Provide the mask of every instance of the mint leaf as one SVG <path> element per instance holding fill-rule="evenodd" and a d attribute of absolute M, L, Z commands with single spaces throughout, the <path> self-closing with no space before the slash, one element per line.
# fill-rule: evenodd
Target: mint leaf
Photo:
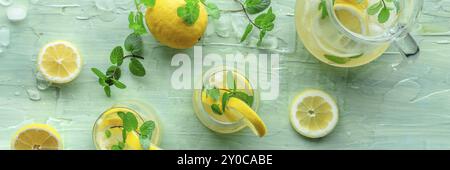
<path fill-rule="evenodd" d="M 112 64 L 117 64 L 119 66 L 123 63 L 123 59 L 124 55 L 123 48 L 120 46 L 118 46 L 114 48 L 110 55 L 110 60 Z"/>
<path fill-rule="evenodd" d="M 385 8 L 382 8 L 378 16 L 378 22 L 380 23 L 384 23 L 388 21 L 390 17 L 390 11 L 387 7 L 383 7 Z"/>
<path fill-rule="evenodd" d="M 250 14 L 255 14 L 259 13 L 263 11 L 269 7 L 271 3 L 271 0 L 247 0 L 244 2 L 246 10 Z"/>
<path fill-rule="evenodd" d="M 213 100 L 217 101 L 219 99 L 220 95 L 220 90 L 215 87 L 211 89 L 207 89 L 206 93 L 208 97 L 209 96 L 213 98 Z"/>
<path fill-rule="evenodd" d="M 142 53 L 143 49 L 143 44 L 141 36 L 135 33 L 131 33 L 126 39 L 124 44 L 125 50 L 129 51 L 130 52 L 134 55 L 140 55 Z"/>
<path fill-rule="evenodd" d="M 198 19 L 200 14 L 199 5 L 199 3 L 198 5 L 199 0 L 185 0 L 187 5 L 179 7 L 177 10 L 177 14 L 184 22 L 186 24 L 190 26 L 194 24 Z"/>
<path fill-rule="evenodd" d="M 128 19 L 129 21 L 129 28 L 135 31 L 134 32 L 134 33 L 140 35 L 147 33 L 147 31 L 144 24 L 143 19 L 144 16 L 142 12 L 130 12 Z"/>
<path fill-rule="evenodd" d="M 146 75 L 146 73 L 145 69 L 140 61 L 134 58 L 131 58 L 131 61 L 129 65 L 129 69 L 132 74 L 136 76 L 142 77 Z"/>
<path fill-rule="evenodd" d="M 107 78 L 106 75 L 96 68 L 91 68 L 91 71 L 98 77 L 102 79 L 106 79 Z"/>
<path fill-rule="evenodd" d="M 120 89 L 125 89 L 127 86 L 121 82 L 115 79 L 112 79 L 113 82 L 116 87 Z"/>
<path fill-rule="evenodd" d="M 228 102 L 231 95 L 231 93 L 224 93 L 222 97 L 222 111 L 224 111 L 224 113 Z"/>
<path fill-rule="evenodd" d="M 147 7 L 154 7 L 155 6 L 156 0 L 141 0 L 142 3 Z"/>
<path fill-rule="evenodd" d="M 120 67 L 116 66 L 111 66 L 107 69 L 106 76 L 107 76 L 117 80 L 120 79 L 121 75 L 121 71 Z"/>
<path fill-rule="evenodd" d="M 106 129 L 105 134 L 106 138 L 110 138 L 112 134 L 111 135 L 111 131 L 107 130 Z"/>
<path fill-rule="evenodd" d="M 108 86 L 108 84 L 107 84 L 105 79 L 99 78 L 99 84 L 102 86 Z"/>
<path fill-rule="evenodd" d="M 258 16 L 255 20 L 255 24 L 259 26 L 261 30 L 266 31 L 272 31 L 274 27 L 274 23 L 273 22 L 275 21 L 276 17 L 273 13 L 272 10 L 272 8 L 270 8 L 267 13 L 264 13 Z"/>
<path fill-rule="evenodd" d="M 133 113 L 129 112 L 125 113 L 123 112 L 118 112 L 117 114 L 121 119 L 123 123 L 123 128 L 126 132 L 130 132 L 137 129 L 138 123 L 137 119 L 136 118 Z"/>
<path fill-rule="evenodd" d="M 321 3 L 320 1 L 318 9 L 322 11 L 321 19 L 325 19 L 329 14 L 328 15 L 326 0 L 321 0 Z"/>
<path fill-rule="evenodd" d="M 223 114 L 220 109 L 219 105 L 218 104 L 214 104 L 210 106 L 212 107 L 211 108 L 214 113 L 221 115 Z"/>
<path fill-rule="evenodd" d="M 111 149 L 112 150 L 123 150 L 125 147 L 125 143 L 124 142 L 120 142 L 117 144 L 112 146 Z"/>
<path fill-rule="evenodd" d="M 368 14 L 370 15 L 374 15 L 378 13 L 381 9 L 383 6 L 381 2 L 381 1 L 378 2 L 370 6 L 369 7 L 367 10 Z"/>
<path fill-rule="evenodd" d="M 248 26 L 247 26 L 245 31 L 240 41 L 241 43 L 246 40 L 250 33 L 251 33 L 253 29 L 253 25 L 252 24 L 248 24 Z"/>
<path fill-rule="evenodd" d="M 111 97 L 111 90 L 109 86 L 104 86 L 104 91 L 107 96 L 107 97 Z"/>
<path fill-rule="evenodd" d="M 207 3 L 206 6 L 207 11 L 209 16 L 212 18 L 217 20 L 220 19 L 221 16 L 220 9 L 217 7 L 218 6 L 212 3 Z"/>
<path fill-rule="evenodd" d="M 246 103 L 247 105 L 252 106 L 253 104 L 253 96 L 249 96 L 247 93 L 241 92 L 237 91 L 239 92 L 235 92 L 232 97 L 238 98 L 239 99 Z"/>
<path fill-rule="evenodd" d="M 148 136 L 152 136 L 152 134 L 155 128 L 155 122 L 153 121 L 148 121 L 144 122 L 141 126 L 139 130 L 140 130 L 141 135 Z"/>

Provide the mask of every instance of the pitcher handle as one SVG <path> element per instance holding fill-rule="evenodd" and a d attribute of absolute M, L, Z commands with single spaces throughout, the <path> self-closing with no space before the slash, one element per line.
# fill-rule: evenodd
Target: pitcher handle
<path fill-rule="evenodd" d="M 419 57 L 420 53 L 420 48 L 417 43 L 415 39 L 412 37 L 410 33 L 409 33 L 405 35 L 405 36 L 397 38 L 394 42 L 395 45 L 399 51 L 406 60 L 410 62 L 413 62 Z"/>

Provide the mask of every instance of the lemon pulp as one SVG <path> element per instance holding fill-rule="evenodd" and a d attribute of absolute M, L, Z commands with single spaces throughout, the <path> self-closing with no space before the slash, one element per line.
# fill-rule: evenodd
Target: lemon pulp
<path fill-rule="evenodd" d="M 291 105 L 290 112 L 290 120 L 293 127 L 297 132 L 307 137 L 314 138 L 319 138 L 325 136 L 331 132 L 337 124 L 338 118 L 338 109 L 336 104 L 332 97 L 323 91 L 317 90 L 311 89 L 313 90 L 307 90 L 299 94 L 293 101 Z"/>
<path fill-rule="evenodd" d="M 60 84 L 67 83 L 75 79 L 79 74 L 81 70 L 82 64 L 82 59 L 78 51 L 75 46 L 68 42 L 64 41 L 56 41 L 48 44 L 43 47 L 38 57 L 38 69 L 41 74 L 49 81 L 53 83 Z"/>

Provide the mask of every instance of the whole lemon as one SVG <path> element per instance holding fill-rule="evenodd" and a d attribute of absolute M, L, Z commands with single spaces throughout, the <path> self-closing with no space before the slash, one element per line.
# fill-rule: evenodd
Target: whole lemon
<path fill-rule="evenodd" d="M 184 22 L 182 18 L 178 16 L 177 11 L 178 8 L 183 6 L 186 4 L 185 0 L 156 0 L 155 6 L 151 8 L 147 8 L 145 18 L 146 23 L 148 28 L 155 38 L 163 44 L 176 49 L 183 49 L 190 48 L 196 44 L 204 33 L 206 29 L 208 22 L 208 15 L 206 10 L 203 4 L 199 2 L 199 16 L 197 21 L 193 25 L 189 25 Z"/>

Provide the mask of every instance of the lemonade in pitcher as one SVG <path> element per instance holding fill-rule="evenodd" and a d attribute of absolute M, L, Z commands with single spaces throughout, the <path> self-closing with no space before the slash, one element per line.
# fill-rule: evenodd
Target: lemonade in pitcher
<path fill-rule="evenodd" d="M 398 17 L 400 1 L 394 0 L 298 0 L 296 6 L 296 25 L 298 34 L 304 45 L 316 58 L 325 63 L 340 67 L 353 67 L 366 64 L 374 60 L 384 53 L 390 43 L 389 41 L 379 42 L 371 41 L 370 39 L 382 38 L 392 27 L 398 23 Z"/>

